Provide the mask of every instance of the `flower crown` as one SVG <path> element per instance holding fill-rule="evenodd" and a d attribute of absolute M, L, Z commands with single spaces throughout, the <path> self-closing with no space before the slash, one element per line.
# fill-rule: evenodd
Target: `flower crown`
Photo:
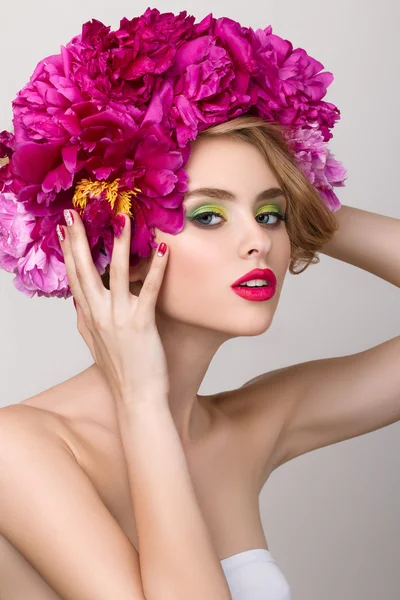
<path fill-rule="evenodd" d="M 332 187 L 345 185 L 346 171 L 326 147 L 341 112 L 334 105 L 322 100 L 333 79 L 332 73 L 320 71 L 325 67 L 300 48 L 272 33 L 272 26 L 255 31 L 225 17 L 216 19 L 210 14 L 198 23 L 184 11 L 176 15 L 149 8 L 141 16 L 122 20 L 116 32 L 95 19 L 84 24 L 80 35 L 75 37 L 57 54 L 40 61 L 29 81 L 13 102 L 14 133 L 0 132 L 0 268 L 15 274 L 13 281 L 16 288 L 28 296 L 67 297 L 71 295 L 62 253 L 55 229 L 67 207 L 78 210 L 84 224 L 94 264 L 101 275 L 111 261 L 114 238 L 122 229 L 118 213 L 127 213 L 132 220 L 130 264 L 135 265 L 156 247 L 154 227 L 173 235 L 182 231 L 184 224 L 184 195 L 187 188 L 188 175 L 184 168 L 190 153 L 189 143 L 204 129 L 247 113 L 285 126 L 288 143 L 298 166 L 333 213 L 341 207 Z"/>

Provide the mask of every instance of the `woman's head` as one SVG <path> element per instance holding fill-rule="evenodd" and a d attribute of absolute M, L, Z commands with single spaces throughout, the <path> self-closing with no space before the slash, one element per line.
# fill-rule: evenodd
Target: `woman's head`
<path fill-rule="evenodd" d="M 319 264 L 319 259 L 316 254 L 332 237 L 338 226 L 337 217 L 325 205 L 317 191 L 299 169 L 284 137 L 284 127 L 276 123 L 268 123 L 254 116 L 244 115 L 232 120 L 210 128 L 201 133 L 196 140 L 225 136 L 233 139 L 245 141 L 257 148 L 264 158 L 269 168 L 275 176 L 288 201 L 287 220 L 286 228 L 291 242 L 291 258 L 289 268 L 290 273 L 296 275 L 302 273 L 312 264 Z"/>
<path fill-rule="evenodd" d="M 188 190 L 184 198 L 185 214 L 185 228 L 177 235 L 169 235 L 156 228 L 156 242 L 166 241 L 170 248 L 168 263 L 157 305 L 158 314 L 181 323 L 220 332 L 228 337 L 257 335 L 268 329 L 276 309 L 287 270 L 294 274 L 302 272 L 312 263 L 320 262 L 315 253 L 332 237 L 337 225 L 336 217 L 324 205 L 318 193 L 299 170 L 287 147 L 278 125 L 265 123 L 256 117 L 244 116 L 203 131 L 192 144 L 190 159 L 185 168 L 189 174 Z M 271 268 L 277 277 L 276 296 L 265 302 L 251 302 L 236 295 L 231 288 L 232 283 L 254 268 Z M 131 292 L 138 294 L 150 265 L 150 259 L 145 259 L 131 271 Z M 199 188 L 212 188 L 229 192 L 237 199 L 224 199 L 220 193 L 192 193 Z M 260 193 L 271 188 L 282 189 L 282 194 L 274 198 L 255 200 Z M 106 286 L 108 277 L 102 276 Z"/>

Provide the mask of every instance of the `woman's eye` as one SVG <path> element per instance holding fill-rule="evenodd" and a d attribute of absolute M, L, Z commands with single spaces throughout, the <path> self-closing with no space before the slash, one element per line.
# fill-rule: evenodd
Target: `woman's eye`
<path fill-rule="evenodd" d="M 191 220 L 193 220 L 197 223 L 203 225 L 209 226 L 209 225 L 213 226 L 219 223 L 212 222 L 214 223 L 209 222 L 205 223 L 205 221 L 201 222 L 200 219 L 206 219 L 210 217 L 217 217 L 223 220 L 223 216 L 221 214 L 214 212 L 205 212 L 199 215 L 198 215 Z"/>
<path fill-rule="evenodd" d="M 285 215 L 277 212 L 265 212 L 259 214 L 258 217 L 267 217 L 261 224 L 263 224 L 271 226 L 275 226 L 279 225 L 279 221 L 285 221 Z M 208 211 L 194 217 L 191 219 L 200 225 L 208 227 L 212 227 L 219 224 L 221 222 L 209 222 L 200 221 L 200 219 L 207 219 L 211 217 L 217 217 L 221 219 L 225 218 L 219 213 L 212 211 Z M 274 217 L 276 219 L 274 223 L 273 221 Z"/>
<path fill-rule="evenodd" d="M 268 220 L 262 224 L 275 225 L 279 225 L 279 222 L 285 220 L 285 216 L 283 214 L 276 212 L 265 212 L 259 214 L 258 217 L 264 217 L 264 216 L 268 218 Z M 275 218 L 276 220 L 275 222 L 271 222 L 271 218 L 272 219 Z"/>

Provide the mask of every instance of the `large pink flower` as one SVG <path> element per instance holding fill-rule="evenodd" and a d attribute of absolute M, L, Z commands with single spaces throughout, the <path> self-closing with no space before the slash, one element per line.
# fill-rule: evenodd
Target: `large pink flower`
<path fill-rule="evenodd" d="M 57 135 L 52 136 L 45 125 L 49 116 L 42 110 L 28 105 L 18 112 L 16 119 L 16 133 L 17 147 L 13 156 L 13 171 L 29 185 L 40 187 L 32 188 L 32 194 L 24 196 L 23 201 L 32 200 L 33 194 L 38 204 L 44 203 L 47 208 L 60 191 L 70 189 L 74 181 L 74 175 L 80 171 L 85 170 L 96 178 L 105 178 L 120 170 L 121 164 L 129 146 L 130 140 L 138 129 L 138 125 L 127 114 L 108 107 L 102 110 L 90 101 L 77 103 L 67 111 L 58 114 L 54 121 L 57 127 Z M 35 120 L 32 119 L 31 111 L 35 112 Z M 28 141 L 29 137 L 37 139 Z"/>
<path fill-rule="evenodd" d="M 258 63 L 251 44 L 241 34 L 241 26 L 236 22 L 227 18 L 213 19 L 209 14 L 196 28 L 197 37 L 181 46 L 177 52 L 173 66 L 168 71 L 168 75 L 176 79 L 173 83 L 173 102 L 169 112 L 179 146 L 183 146 L 196 138 L 197 132 L 245 113 L 257 101 L 258 95 L 251 76 L 258 71 Z"/>
<path fill-rule="evenodd" d="M 165 136 L 161 127 L 153 123 L 146 123 L 140 130 L 128 149 L 118 186 L 121 193 L 129 191 L 135 188 L 140 189 L 132 200 L 129 213 L 132 217 L 131 258 L 132 264 L 137 263 L 139 258 L 149 256 L 149 249 L 157 246 L 153 239 L 155 235 L 154 226 L 169 234 L 178 234 L 184 227 L 184 209 L 182 200 L 187 187 L 188 177 L 184 167 L 189 157 L 190 148 L 174 149 L 171 139 Z M 107 254 L 111 259 L 114 235 L 120 231 L 113 211 L 103 197 L 94 197 L 87 204 L 81 214 L 91 248 L 97 246 L 101 237 Z"/>
<path fill-rule="evenodd" d="M 178 47 L 193 35 L 194 16 L 187 17 L 184 10 L 176 16 L 172 13 L 161 13 L 156 9 L 148 8 L 143 15 L 129 20 L 125 18 L 120 21 L 120 28 L 114 32 L 95 19 L 83 26 L 81 35 L 74 37 L 62 52 L 65 76 L 75 83 L 85 98 L 103 105 L 108 105 L 110 100 L 124 105 L 126 111 L 137 121 L 145 109 L 145 103 L 149 100 L 157 81 L 157 76 L 164 73 L 172 64 Z"/>
<path fill-rule="evenodd" d="M 310 182 L 317 189 L 332 212 L 339 210 L 341 206 L 340 202 L 333 190 L 333 186 L 344 187 L 344 181 L 347 177 L 347 171 L 340 162 L 335 159 L 322 135 L 317 123 L 310 124 L 310 128 L 296 127 L 289 137 L 288 142 L 298 163 L 300 169 Z"/>
<path fill-rule="evenodd" d="M 255 114 L 261 118 L 276 121 L 284 125 L 304 125 L 311 121 L 317 121 L 325 140 L 330 139 L 331 135 L 329 131 L 340 117 L 340 111 L 332 104 L 322 101 L 333 78 L 332 72 L 320 72 L 324 65 L 308 55 L 304 49 L 300 48 L 294 49 L 291 43 L 272 33 L 272 27 L 270 26 L 264 30 L 260 29 L 255 32 L 259 44 L 258 51 L 262 68 L 256 79 L 260 98 L 257 104 Z"/>
<path fill-rule="evenodd" d="M 20 200 L 3 195 L 0 201 L 4 214 L 4 231 L 13 232 L 18 224 L 11 225 L 11 221 L 18 209 L 30 225 L 30 238 L 24 237 L 25 246 L 14 256 L 3 239 L 2 267 L 17 274 L 15 285 L 29 296 L 36 287 L 39 295 L 54 295 L 67 298 L 71 293 L 66 287 L 66 275 L 63 257 L 55 231 L 55 224 L 63 222 L 62 209 L 71 205 L 80 211 L 85 227 L 94 263 L 102 274 L 111 260 L 114 236 L 121 231 L 121 225 L 106 197 L 89 197 L 83 208 L 72 204 L 72 190 L 56 194 L 54 202 L 38 204 L 36 200 L 40 193 L 38 185 L 30 184 L 20 191 Z M 187 174 L 183 167 L 189 156 L 189 147 L 183 150 L 175 149 L 171 140 L 157 124 L 147 122 L 126 146 L 124 155 L 117 164 L 119 177 L 119 191 L 123 193 L 137 187 L 140 191 L 129 206 L 132 218 L 131 263 L 136 264 L 140 257 L 148 257 L 150 247 L 156 247 L 154 241 L 154 226 L 173 234 L 182 230 L 184 222 L 183 195 L 187 187 Z M 79 170 L 76 182 L 84 176 L 88 177 L 88 170 Z M 11 249 L 18 249 L 15 236 L 12 240 Z M 93 152 L 90 160 L 93 165 L 97 159 Z M 28 164 L 24 175 L 29 178 Z"/>

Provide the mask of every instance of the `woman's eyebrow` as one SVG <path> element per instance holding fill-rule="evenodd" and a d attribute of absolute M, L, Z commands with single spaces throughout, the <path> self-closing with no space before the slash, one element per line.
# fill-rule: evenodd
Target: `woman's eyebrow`
<path fill-rule="evenodd" d="M 226 200 L 237 201 L 236 195 L 231 192 L 227 190 L 216 188 L 203 187 L 192 190 L 185 194 L 185 199 L 188 199 L 194 196 L 201 195 L 216 199 L 222 200 Z M 274 187 L 261 191 L 256 197 L 255 201 L 262 201 L 274 199 L 281 197 L 286 198 L 284 192 L 279 188 Z"/>

